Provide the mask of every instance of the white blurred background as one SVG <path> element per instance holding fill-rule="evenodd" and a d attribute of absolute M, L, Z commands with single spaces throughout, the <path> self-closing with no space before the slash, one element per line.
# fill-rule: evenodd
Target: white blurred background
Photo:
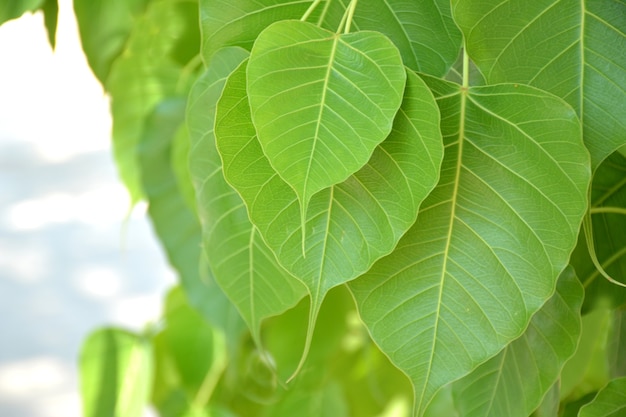
<path fill-rule="evenodd" d="M 60 11 L 56 52 L 52 51 L 48 43 L 41 14 L 28 14 L 0 26 L 0 417 L 77 417 L 81 415 L 77 373 L 77 359 L 81 342 L 89 332 L 99 326 L 111 324 L 138 329 L 158 317 L 164 293 L 174 282 L 174 277 L 145 217 L 145 208 L 139 207 L 127 220 L 128 198 L 118 179 L 110 151 L 110 120 L 107 97 L 89 69 L 81 51 L 70 0 L 59 0 Z"/>

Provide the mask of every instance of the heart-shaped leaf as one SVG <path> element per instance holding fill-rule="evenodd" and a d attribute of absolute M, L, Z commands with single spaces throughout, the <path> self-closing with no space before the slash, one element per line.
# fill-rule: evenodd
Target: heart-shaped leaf
<path fill-rule="evenodd" d="M 556 292 L 533 317 L 524 334 L 505 348 L 502 352 L 477 368 L 470 374 L 453 384 L 455 403 L 461 415 L 465 417 L 526 417 L 540 405 L 541 401 L 557 380 L 564 363 L 576 350 L 581 329 L 580 312 L 583 296 L 583 290 L 572 268 L 568 266 L 559 279 Z"/>
<path fill-rule="evenodd" d="M 305 290 L 299 282 L 278 265 L 272 252 L 263 241 L 257 228 L 250 223 L 245 206 L 237 193 L 224 181 L 220 157 L 216 149 L 213 128 L 216 104 L 228 75 L 249 53 L 234 46 L 219 51 L 213 58 L 207 71 L 198 79 L 190 94 L 187 116 L 191 141 L 190 168 L 198 202 L 198 213 L 201 219 L 207 257 L 216 281 L 235 305 L 251 330 L 256 342 L 259 342 L 260 323 L 263 319 L 280 313 L 296 304 L 305 294 Z"/>
<path fill-rule="evenodd" d="M 590 177 L 589 158 L 581 139 L 579 122 L 574 111 L 557 97 L 531 87 L 508 85 L 468 88 L 430 77 L 424 77 L 438 99 L 442 118 L 445 152 L 439 184 L 423 204 L 415 224 L 400 241 L 393 253 L 377 262 L 365 275 L 349 283 L 362 317 L 374 339 L 395 364 L 411 378 L 415 389 L 416 413 L 421 415 L 438 388 L 461 377 L 495 354 L 524 331 L 531 317 L 552 294 L 558 276 L 568 263 L 587 204 L 586 192 Z"/>
<path fill-rule="evenodd" d="M 560 96 L 576 109 L 583 124 L 584 141 L 591 154 L 592 168 L 596 168 L 601 161 L 626 142 L 626 106 L 615 106 L 626 101 L 626 4 L 620 0 L 551 0 L 531 2 L 524 0 L 452 0 L 453 16 L 465 35 L 468 53 L 486 77 L 489 83 L 510 82 L 527 83 Z"/>
<path fill-rule="evenodd" d="M 377 32 L 365 32 L 337 34 L 302 21 L 281 21 L 271 25 L 260 34 L 253 47 L 247 68 L 247 89 L 253 122 L 264 154 L 280 177 L 295 190 L 299 200 L 303 222 L 311 196 L 320 191 L 343 181 L 366 164 L 374 150 L 390 133 L 394 117 L 401 104 L 406 75 L 399 52 L 389 39 Z"/>
<path fill-rule="evenodd" d="M 219 150 L 224 162 L 225 177 L 243 197 L 252 220 L 282 265 L 305 284 L 312 298 L 310 331 L 312 331 L 316 315 L 325 294 L 332 288 L 353 279 L 367 271 L 374 261 L 392 250 L 401 236 L 414 223 L 419 205 L 436 183 L 442 154 L 442 143 L 438 126 L 439 114 L 431 93 L 420 78 L 409 72 L 404 101 L 395 121 L 392 133 L 375 151 L 367 165 L 343 182 L 315 195 L 311 201 L 306 220 L 306 233 L 302 230 L 297 195 L 293 190 L 273 169 L 264 155 L 252 124 L 246 94 L 246 70 L 245 63 L 230 76 L 218 105 L 215 130 Z M 300 245 L 304 233 L 306 253 L 302 253 Z"/>

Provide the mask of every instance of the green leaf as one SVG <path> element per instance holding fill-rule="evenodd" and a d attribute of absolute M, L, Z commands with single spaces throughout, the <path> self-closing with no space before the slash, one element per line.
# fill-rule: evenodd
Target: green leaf
<path fill-rule="evenodd" d="M 452 19 L 449 0 L 427 0 L 415 1 L 393 0 L 359 0 L 353 17 L 352 26 L 353 31 L 369 30 L 380 32 L 389 37 L 399 50 L 402 56 L 404 64 L 411 69 L 436 76 L 442 76 L 446 74 L 460 52 L 462 37 L 458 28 Z M 349 4 L 350 0 L 331 0 L 330 5 L 324 17 L 323 25 L 329 29 L 334 30 L 338 27 L 345 10 Z"/>
<path fill-rule="evenodd" d="M 592 402 L 582 407 L 579 413 L 579 417 L 616 417 L 623 416 L 626 411 L 626 378 L 619 378 L 611 381 L 607 386 L 600 390 Z"/>
<path fill-rule="evenodd" d="M 591 215 L 593 230 L 594 249 L 599 262 L 606 272 L 615 280 L 626 283 L 626 242 L 624 238 L 626 234 L 626 213 L 623 209 L 626 205 L 626 158 L 619 153 L 614 153 L 605 160 L 596 170 L 593 178 L 591 198 Z M 588 311 L 598 307 L 619 306 L 626 302 L 626 289 L 610 282 L 601 275 L 590 259 L 585 238 L 581 236 L 579 244 L 572 256 L 572 262 L 585 288 L 586 294 L 583 312 Z M 609 211 L 616 208 L 622 208 L 622 213 Z"/>
<path fill-rule="evenodd" d="M 41 8 L 43 12 L 44 16 L 44 24 L 46 28 L 49 42 L 53 50 L 55 49 L 56 45 L 56 35 L 58 19 L 58 0 L 45 0 Z"/>
<path fill-rule="evenodd" d="M 487 417 L 491 416 L 526 417 L 539 406 L 544 396 L 552 387 L 559 377 L 562 368 L 566 360 L 573 355 L 576 349 L 581 330 L 580 313 L 583 297 L 583 289 L 570 266 L 560 277 L 556 292 L 533 317 L 524 334 L 506 347 L 502 352 L 481 365 L 470 374 L 453 384 L 455 403 L 461 415 L 465 417 Z"/>
<path fill-rule="evenodd" d="M 44 0 L 7 0 L 0 2 L 0 24 L 12 19 L 18 18 L 23 14 L 28 11 L 34 11 L 41 7 Z"/>
<path fill-rule="evenodd" d="M 96 331 L 89 335 L 82 346 L 79 363 L 80 369 L 80 386 L 83 403 L 83 416 L 88 417 L 138 417 L 142 415 L 149 398 L 152 381 L 153 367 L 152 350 L 149 340 L 124 330 L 113 328 L 104 328 Z"/>
<path fill-rule="evenodd" d="M 439 115 L 431 94 L 423 82 L 415 74 L 409 73 L 404 102 L 394 124 L 394 129 L 389 138 L 378 147 L 367 165 L 342 183 L 318 193 L 311 202 L 306 220 L 305 255 L 299 246 L 303 235 L 296 192 L 273 170 L 263 153 L 250 118 L 250 109 L 246 100 L 245 63 L 229 77 L 217 110 L 216 129 L 218 148 L 223 159 L 225 176 L 245 200 L 252 220 L 283 266 L 306 285 L 311 296 L 311 320 L 309 327 L 311 333 L 319 307 L 328 290 L 357 277 L 369 269 L 374 261 L 392 250 L 401 236 L 413 224 L 419 205 L 436 183 L 442 154 L 441 138 L 438 127 Z"/>
<path fill-rule="evenodd" d="M 406 75 L 398 50 L 384 35 L 376 32 L 360 32 L 339 35 L 306 22 L 284 21 L 272 24 L 259 35 L 252 49 L 247 68 L 247 88 L 252 118 L 263 152 L 279 176 L 295 190 L 300 203 L 303 222 L 311 198 L 315 193 L 343 181 L 366 164 L 375 148 L 390 134 L 394 117 L 401 104 Z"/>
<path fill-rule="evenodd" d="M 609 335 L 608 347 L 607 351 L 609 371 L 613 378 L 626 376 L 626 310 L 621 309 L 613 312 L 613 317 L 611 329 Z"/>
<path fill-rule="evenodd" d="M 101 83 L 105 85 L 113 62 L 122 52 L 129 38 L 134 25 L 138 24 L 149 0 L 74 0 L 73 4 L 83 48 L 88 62 L 92 70 Z"/>
<path fill-rule="evenodd" d="M 587 203 L 586 195 L 590 174 L 588 156 L 580 137 L 580 127 L 574 111 L 561 100 L 540 90 L 520 85 L 502 85 L 468 88 L 429 77 L 424 78 L 435 93 L 442 116 L 445 152 L 439 184 L 423 204 L 415 224 L 400 241 L 393 253 L 377 262 L 364 276 L 350 283 L 362 317 L 374 339 L 395 364 L 411 378 L 415 388 L 417 413 L 421 414 L 438 389 L 468 373 L 522 334 L 532 316 L 553 293 L 557 278 L 568 262 Z"/>
<path fill-rule="evenodd" d="M 280 20 L 300 18 L 306 11 L 314 0 L 239 0 L 235 3 L 231 0 L 200 0 L 200 17 L 202 33 L 202 54 L 205 64 L 209 64 L 211 58 L 216 51 L 227 46 L 237 46 L 250 50 L 260 32 L 272 23 Z"/>
<path fill-rule="evenodd" d="M 259 342 L 260 323 L 265 318 L 278 314 L 295 305 L 304 295 L 304 289 L 301 284 L 280 267 L 271 251 L 263 241 L 258 230 L 250 222 L 243 202 L 239 196 L 225 181 L 222 173 L 220 157 L 215 146 L 215 138 L 213 130 L 216 103 L 221 94 L 227 76 L 247 55 L 246 51 L 232 46 L 217 53 L 206 72 L 197 81 L 190 94 L 187 116 L 191 142 L 190 167 L 198 201 L 198 212 L 202 222 L 206 255 L 216 280 L 230 299 L 236 306 L 249 327 L 256 341 Z"/>
<path fill-rule="evenodd" d="M 626 102 L 626 31 L 626 4 L 620 0 L 599 0 L 565 1 L 549 0 L 530 2 L 523 0 L 452 0 L 453 16 L 465 35 L 469 54 L 490 83 L 508 82 L 527 83 L 560 96 L 576 109 L 582 121 L 584 140 L 591 154 L 592 168 L 596 168 L 602 160 L 626 143 L 626 107 L 615 104 Z"/>
<path fill-rule="evenodd" d="M 180 12 L 177 6 L 178 0 L 160 0 L 149 4 L 144 14 L 135 22 L 124 52 L 113 64 L 106 86 L 112 97 L 111 108 L 113 119 L 113 150 L 120 175 L 131 196 L 132 203 L 136 203 L 142 196 L 139 170 L 137 158 L 137 145 L 142 134 L 145 119 L 159 102 L 165 98 L 185 92 L 182 67 L 174 58 L 173 53 L 177 44 L 177 39 L 184 34 L 189 23 L 186 19 L 186 14 Z"/>
<path fill-rule="evenodd" d="M 196 203 L 195 191 L 189 168 L 189 161 L 190 141 L 186 123 L 180 125 L 172 143 L 171 156 L 171 166 L 176 179 L 177 186 L 188 208 L 195 213 L 197 212 Z"/>
<path fill-rule="evenodd" d="M 539 407 L 534 412 L 531 417 L 559 417 L 560 399 L 560 383 L 558 380 L 550 389 L 543 399 L 543 400 Z"/>

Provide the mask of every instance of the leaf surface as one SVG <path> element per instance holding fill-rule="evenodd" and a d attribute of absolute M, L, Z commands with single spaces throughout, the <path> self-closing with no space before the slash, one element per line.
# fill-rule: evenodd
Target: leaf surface
<path fill-rule="evenodd" d="M 403 105 L 397 116 L 392 134 L 376 150 L 366 166 L 343 182 L 315 195 L 311 202 L 306 219 L 305 254 L 301 250 L 302 230 L 297 195 L 292 189 L 272 168 L 262 150 L 250 118 L 250 110 L 246 98 L 245 63 L 229 77 L 217 110 L 216 133 L 218 148 L 223 158 L 225 177 L 243 197 L 253 222 L 282 265 L 305 284 L 311 296 L 311 333 L 318 309 L 326 293 L 332 288 L 355 278 L 365 272 L 375 260 L 391 251 L 401 236 L 413 224 L 419 206 L 436 182 L 442 154 L 442 144 L 438 127 L 439 115 L 431 94 L 423 82 L 414 74 L 410 73 Z"/>
<path fill-rule="evenodd" d="M 587 204 L 586 193 L 590 175 L 588 156 L 580 137 L 580 127 L 574 111 L 558 98 L 531 87 L 510 85 L 464 88 L 442 80 L 423 77 L 436 95 L 441 112 L 445 151 L 439 183 L 423 204 L 415 224 L 400 241 L 393 253 L 377 262 L 365 275 L 350 283 L 362 317 L 374 339 L 395 364 L 410 377 L 415 387 L 416 413 L 420 416 L 438 388 L 468 373 L 523 333 L 531 317 L 552 294 L 558 276 L 567 264 Z"/>
<path fill-rule="evenodd" d="M 626 143 L 626 107 L 615 103 L 626 103 L 626 4 L 621 0 L 547 0 L 532 2 L 521 0 L 452 0 L 453 16 L 465 35 L 469 54 L 490 83 L 508 82 L 527 83 L 560 96 L 576 109 L 583 124 L 584 141 L 591 154 L 592 168 L 596 168 L 602 160 Z"/>
<path fill-rule="evenodd" d="M 138 335 L 116 328 L 104 328 L 91 333 L 84 342 L 81 351 L 79 363 L 80 369 L 80 381 L 81 396 L 83 400 L 83 416 L 88 417 L 135 417 L 142 414 L 144 409 L 148 402 L 152 383 L 153 366 L 152 349 L 148 340 Z"/>
<path fill-rule="evenodd" d="M 339 35 L 306 22 L 296 21 L 283 21 L 272 24 L 259 35 L 253 47 L 247 68 L 247 89 L 252 118 L 263 152 L 276 172 L 296 191 L 304 217 L 312 196 L 317 192 L 343 181 L 366 164 L 374 150 L 390 133 L 394 117 L 401 104 L 406 75 L 399 52 L 389 39 L 377 32 L 360 32 Z"/>
<path fill-rule="evenodd" d="M 0 3 L 0 24 L 12 19 L 18 18 L 23 14 L 28 11 L 34 11 L 42 5 L 44 0 L 10 0 L 8 1 L 4 1 Z"/>
<path fill-rule="evenodd" d="M 556 292 L 532 318 L 524 334 L 510 344 L 501 352 L 460 380 L 453 384 L 456 405 L 463 417 L 487 417 L 491 416 L 526 417 L 540 405 L 541 401 L 557 380 L 565 362 L 576 350 L 581 329 L 580 313 L 583 297 L 583 290 L 571 267 L 568 267 L 560 277 Z"/>
<path fill-rule="evenodd" d="M 578 415 L 580 417 L 618 417 L 623 415 L 626 411 L 626 378 L 619 378 L 611 381 L 607 386 L 600 390 L 592 402 L 582 407 Z"/>
<path fill-rule="evenodd" d="M 258 230 L 249 220 L 245 205 L 237 193 L 224 179 L 221 160 L 216 148 L 213 128 L 216 104 L 222 92 L 226 78 L 248 54 L 241 48 L 231 47 L 220 50 L 214 57 L 208 69 L 197 81 L 190 94 L 187 118 L 191 142 L 190 159 L 190 168 L 198 203 L 198 212 L 203 226 L 203 239 L 206 255 L 215 279 L 237 308 L 258 342 L 261 322 L 264 318 L 278 314 L 295 305 L 306 294 L 303 286 L 277 263 L 272 252 L 265 244 Z"/>

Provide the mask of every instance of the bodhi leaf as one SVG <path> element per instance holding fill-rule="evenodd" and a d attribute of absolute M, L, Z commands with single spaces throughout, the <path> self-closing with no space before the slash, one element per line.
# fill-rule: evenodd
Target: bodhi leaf
<path fill-rule="evenodd" d="M 147 338 L 117 328 L 105 328 L 93 332 L 85 341 L 81 349 L 80 360 L 81 396 L 83 400 L 83 416 L 88 417 L 135 417 L 141 415 L 149 400 L 153 371 L 153 357 L 151 344 Z"/>
<path fill-rule="evenodd" d="M 305 290 L 299 282 L 278 265 L 272 252 L 263 241 L 257 228 L 250 223 L 245 206 L 237 193 L 224 181 L 220 157 L 216 149 L 213 128 L 216 103 L 221 94 L 227 76 L 249 54 L 241 48 L 229 47 L 221 50 L 214 56 L 208 69 L 197 81 L 190 94 L 187 118 L 191 143 L 190 158 L 190 168 L 198 203 L 198 211 L 203 229 L 203 240 L 207 258 L 215 279 L 229 298 L 234 303 L 251 330 L 256 342 L 260 342 L 260 324 L 263 319 L 280 313 L 293 306 L 304 296 Z"/>
<path fill-rule="evenodd" d="M 502 352 L 477 368 L 471 373 L 453 384 L 455 403 L 461 415 L 465 417 L 526 417 L 540 405 L 544 396 L 552 387 L 558 378 L 564 363 L 576 350 L 581 329 L 580 312 L 583 296 L 583 290 L 571 267 L 568 267 L 560 277 L 556 292 L 533 317 L 524 334 L 506 347 Z"/>
<path fill-rule="evenodd" d="M 587 206 L 586 192 L 590 177 L 589 158 L 580 137 L 580 127 L 574 111 L 561 100 L 540 90 L 520 85 L 501 85 L 469 88 L 429 77 L 423 77 L 435 93 L 441 113 L 445 150 L 440 182 L 423 204 L 415 224 L 400 241 L 393 253 L 377 262 L 365 275 L 350 283 L 362 317 L 374 339 L 395 365 L 405 372 L 415 385 L 415 412 L 420 416 L 439 388 L 465 375 L 522 334 L 532 316 L 553 293 L 557 278 L 566 265 Z"/>
<path fill-rule="evenodd" d="M 250 117 L 250 110 L 246 98 L 246 68 L 244 62 L 229 78 L 217 108 L 216 133 L 218 148 L 223 159 L 225 177 L 241 195 L 246 203 L 250 217 L 283 266 L 306 285 L 311 296 L 311 318 L 308 337 L 310 338 L 318 309 L 326 293 L 332 288 L 357 277 L 369 269 L 374 261 L 392 250 L 403 233 L 413 224 L 419 205 L 437 181 L 442 152 L 441 136 L 438 128 L 439 114 L 431 93 L 422 81 L 414 73 L 409 73 L 404 102 L 395 120 L 392 133 L 376 150 L 367 165 L 343 182 L 315 195 L 310 204 L 303 233 L 296 193 L 273 169 L 263 153 Z M 299 246 L 304 233 L 305 252 Z"/>
<path fill-rule="evenodd" d="M 356 7 L 351 27 L 354 31 L 369 30 L 381 32 L 387 36 L 394 43 L 401 53 L 404 64 L 413 70 L 437 76 L 442 76 L 446 74 L 450 67 L 456 60 L 461 48 L 461 33 L 452 19 L 449 0 L 425 0 L 417 1 L 395 0 L 359 0 Z M 332 0 L 324 18 L 324 26 L 332 30 L 338 27 L 344 13 L 350 2 L 349 0 Z"/>
<path fill-rule="evenodd" d="M 600 390 L 592 402 L 582 407 L 578 415 L 580 417 L 616 417 L 623 416 L 626 411 L 626 378 L 619 378 L 611 381 L 607 386 Z"/>
<path fill-rule="evenodd" d="M 315 193 L 343 181 L 366 164 L 374 150 L 390 133 L 394 117 L 401 104 L 406 75 L 399 52 L 387 37 L 377 32 L 365 32 L 336 34 L 306 22 L 296 21 L 283 21 L 272 24 L 259 35 L 252 49 L 247 68 L 247 88 L 252 118 L 263 152 L 278 175 L 295 190 L 298 197 L 303 223 L 309 202 Z"/>
<path fill-rule="evenodd" d="M 576 109 L 582 122 L 584 141 L 590 152 L 592 167 L 596 168 L 602 160 L 626 143 L 626 106 L 614 105 L 626 101 L 626 4 L 620 0 L 545 0 L 530 2 L 523 0 L 452 0 L 453 16 L 465 35 L 468 53 L 490 83 L 507 82 L 527 83 L 560 96 Z"/>

